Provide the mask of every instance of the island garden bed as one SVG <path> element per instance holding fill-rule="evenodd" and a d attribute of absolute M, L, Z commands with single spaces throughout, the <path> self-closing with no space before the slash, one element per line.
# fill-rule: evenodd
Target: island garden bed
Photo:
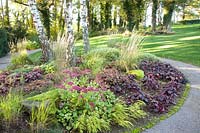
<path fill-rule="evenodd" d="M 173 107 L 180 106 L 182 97 L 185 97 L 187 90 L 187 81 L 183 74 L 169 64 L 161 62 L 156 58 L 143 55 L 137 57 L 133 67 L 128 62 L 125 66 L 120 64 L 120 55 L 118 50 L 110 48 L 105 51 L 105 49 L 96 51 L 92 51 L 85 56 L 80 58 L 76 67 L 60 69 L 56 68 L 55 62 L 48 63 L 40 66 L 26 66 L 19 69 L 0 72 L 0 86 L 1 100 L 0 104 L 1 118 L 1 123 L 0 130 L 4 132 L 25 131 L 33 131 L 80 132 L 105 132 L 109 131 L 113 132 L 132 131 L 140 131 L 145 128 L 149 127 L 159 120 L 165 118 L 168 114 L 172 114 Z M 98 56 L 102 54 L 103 52 L 103 56 Z"/>

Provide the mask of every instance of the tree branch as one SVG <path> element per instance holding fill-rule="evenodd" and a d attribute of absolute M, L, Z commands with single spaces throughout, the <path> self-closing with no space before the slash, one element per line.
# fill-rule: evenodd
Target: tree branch
<path fill-rule="evenodd" d="M 15 0 L 14 1 L 15 3 L 20 4 L 26 6 L 30 6 L 28 4 Z"/>

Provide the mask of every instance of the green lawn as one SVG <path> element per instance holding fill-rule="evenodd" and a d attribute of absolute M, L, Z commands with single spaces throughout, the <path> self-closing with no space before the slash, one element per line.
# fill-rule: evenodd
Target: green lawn
<path fill-rule="evenodd" d="M 169 35 L 161 35 L 147 36 L 143 44 L 143 48 L 145 52 L 149 52 L 156 55 L 160 57 L 168 58 L 181 61 L 195 65 L 200 66 L 200 24 L 196 24 L 192 25 L 176 25 L 172 28 L 175 32 L 175 34 Z"/>
<path fill-rule="evenodd" d="M 177 25 L 173 26 L 173 31 L 175 31 L 175 34 L 165 35 L 158 35 L 146 36 L 144 41 L 142 45 L 143 47 L 144 52 L 148 52 L 160 57 L 173 59 L 176 60 L 192 64 L 198 66 L 200 66 L 200 24 L 194 24 L 192 25 Z M 106 36 L 101 36 L 90 38 L 90 40 L 91 48 L 104 47 L 112 47 L 117 43 L 125 43 L 127 39 L 128 38 L 121 35 L 104 35 Z M 77 50 L 78 52 L 83 51 L 82 41 L 78 41 L 77 44 Z"/>
<path fill-rule="evenodd" d="M 194 24 L 192 25 L 176 25 L 172 28 L 175 32 L 175 34 L 167 35 L 158 35 L 146 36 L 144 41 L 142 45 L 145 52 L 148 52 L 156 55 L 160 57 L 168 58 L 192 64 L 198 66 L 200 66 L 200 24 Z M 118 44 L 125 44 L 128 38 L 129 37 L 118 34 L 120 35 L 107 35 L 95 37 L 90 38 L 90 41 L 91 49 L 93 49 L 101 47 L 113 47 L 117 45 Z M 76 52 L 80 54 L 83 54 L 83 47 L 82 40 L 80 40 L 76 42 Z M 37 54 L 34 54 L 37 56 L 38 52 Z"/>

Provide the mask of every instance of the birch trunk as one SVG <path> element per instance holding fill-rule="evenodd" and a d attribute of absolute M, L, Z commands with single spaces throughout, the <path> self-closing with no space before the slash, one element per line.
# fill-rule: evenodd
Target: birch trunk
<path fill-rule="evenodd" d="M 50 44 L 44 31 L 45 31 L 44 28 L 44 27 L 41 21 L 38 9 L 37 8 L 36 1 L 34 0 L 28 0 L 28 2 L 30 9 L 33 19 L 33 22 L 36 28 L 37 34 L 38 32 L 40 42 L 42 47 L 42 61 L 47 62 L 52 56 L 51 50 L 50 48 Z"/>
<path fill-rule="evenodd" d="M 73 66 L 74 64 L 74 57 L 75 59 L 74 52 L 74 36 L 72 23 L 73 19 L 72 6 L 72 0 L 66 0 L 66 7 L 64 11 L 65 11 L 65 15 L 67 17 L 65 18 L 67 30 L 67 43 L 65 56 L 66 60 L 66 65 L 69 66 Z"/>
<path fill-rule="evenodd" d="M 86 0 L 80 0 L 80 10 L 81 24 L 82 28 L 83 36 L 84 49 L 86 53 L 88 52 L 90 47 L 89 40 L 88 35 L 89 37 L 88 33 L 88 29 L 87 18 L 87 7 Z"/>

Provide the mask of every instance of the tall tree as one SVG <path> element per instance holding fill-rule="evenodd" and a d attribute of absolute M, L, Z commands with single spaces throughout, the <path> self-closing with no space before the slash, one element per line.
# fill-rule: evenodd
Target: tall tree
<path fill-rule="evenodd" d="M 37 32 L 39 36 L 39 39 L 41 43 L 42 49 L 43 61 L 45 62 L 49 60 L 52 56 L 52 53 L 50 48 L 50 44 L 45 33 L 44 27 L 41 21 L 39 12 L 37 8 L 36 1 L 34 0 L 28 0 L 28 4 L 30 8 L 30 9 L 33 19 L 34 24 Z"/>
<path fill-rule="evenodd" d="M 134 26 L 134 21 L 133 23 L 134 19 L 134 16 L 133 11 L 134 3 L 129 1 L 130 0 L 125 0 L 123 3 L 123 8 L 125 12 L 126 16 L 127 24 L 127 28 L 129 31 L 133 31 L 132 30 Z"/>
<path fill-rule="evenodd" d="M 159 4 L 159 0 L 152 0 L 153 4 L 152 9 L 152 32 L 156 32 L 156 24 L 157 16 L 157 12 Z"/>
<path fill-rule="evenodd" d="M 86 0 L 80 0 L 80 10 L 81 24 L 82 28 L 83 36 L 84 49 L 86 53 L 88 52 L 90 47 L 89 40 L 88 28 L 87 19 L 87 5 Z"/>
<path fill-rule="evenodd" d="M 60 10 L 59 17 L 58 22 L 59 20 L 58 25 L 59 23 L 59 29 L 62 34 L 64 30 L 65 20 L 64 18 L 63 20 L 63 8 L 64 0 L 61 0 L 60 3 Z"/>
<path fill-rule="evenodd" d="M 163 1 L 164 10 L 163 25 L 163 30 L 167 32 L 171 32 L 172 31 L 171 28 L 171 21 L 173 12 L 175 8 L 176 1 L 174 0 L 167 0 Z"/>
<path fill-rule="evenodd" d="M 6 21 L 5 25 L 6 23 L 6 26 L 10 26 L 10 20 L 9 11 L 9 7 L 8 0 L 6 0 L 5 7 L 5 11 Z"/>
<path fill-rule="evenodd" d="M 106 30 L 107 28 L 111 28 L 112 24 L 112 19 L 111 12 L 112 6 L 111 1 L 107 1 L 105 5 L 105 12 L 104 10 L 105 14 L 105 26 Z"/>
<path fill-rule="evenodd" d="M 1 0 L 1 7 L 2 13 L 1 11 L 2 21 L 2 25 L 4 28 L 4 12 L 3 1 Z"/>
<path fill-rule="evenodd" d="M 48 0 L 37 0 L 37 8 L 40 12 L 41 14 L 41 18 L 43 21 L 42 20 L 45 30 L 46 28 L 46 33 L 49 40 L 50 37 L 50 26 L 51 22 L 50 17 L 50 12 L 49 7 L 54 3 L 52 3 Z"/>
<path fill-rule="evenodd" d="M 72 0 L 66 0 L 66 6 L 65 10 L 66 18 L 65 18 L 67 30 L 67 39 L 66 54 L 65 52 L 66 56 L 65 55 L 66 59 L 66 64 L 67 66 L 71 66 L 74 65 L 74 41 L 73 26 L 72 28 L 73 21 L 72 23 L 73 19 L 72 6 Z"/>

